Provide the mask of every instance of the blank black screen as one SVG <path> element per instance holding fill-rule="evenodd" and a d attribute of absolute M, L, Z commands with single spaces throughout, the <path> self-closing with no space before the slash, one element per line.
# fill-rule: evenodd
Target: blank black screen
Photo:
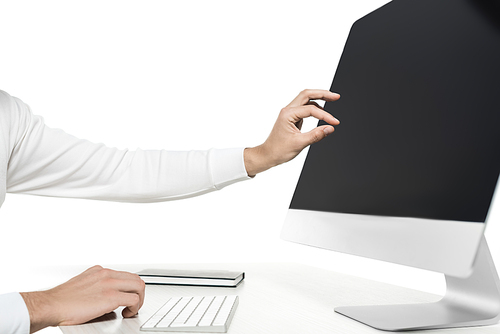
<path fill-rule="evenodd" d="M 485 220 L 500 172 L 500 18 L 497 1 L 439 0 L 395 0 L 359 20 L 353 25 L 330 90 L 342 94 L 339 101 L 326 103 L 325 109 L 342 121 L 334 133 L 322 141 L 311 146 L 291 203 L 290 208 L 333 212 L 480 222 Z"/>

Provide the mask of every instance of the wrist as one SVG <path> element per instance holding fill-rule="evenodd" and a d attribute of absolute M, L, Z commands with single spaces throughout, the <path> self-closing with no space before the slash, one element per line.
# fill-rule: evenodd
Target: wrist
<path fill-rule="evenodd" d="M 257 174 L 264 171 L 277 165 L 273 163 L 270 159 L 271 155 L 267 153 L 266 148 L 264 144 L 251 148 L 246 148 L 244 151 L 244 157 L 245 167 L 249 176 L 253 177 Z"/>
<path fill-rule="evenodd" d="M 46 327 L 51 326 L 55 326 L 59 325 L 53 316 L 53 310 L 50 304 L 49 298 L 47 296 L 45 291 L 36 291 L 34 292 L 28 292 L 20 293 L 27 307 L 29 313 L 30 319 L 30 333 L 33 333 Z"/>

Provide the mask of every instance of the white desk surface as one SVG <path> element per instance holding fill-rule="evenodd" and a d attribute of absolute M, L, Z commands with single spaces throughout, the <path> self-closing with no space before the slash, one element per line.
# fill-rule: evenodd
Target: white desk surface
<path fill-rule="evenodd" d="M 236 288 L 220 288 L 147 285 L 145 302 L 136 318 L 123 319 L 119 310 L 83 325 L 59 327 L 66 334 L 117 333 L 141 333 L 139 327 L 162 305 L 172 296 L 221 295 L 238 294 L 240 302 L 227 334 L 262 333 L 316 333 L 384 333 L 343 316 L 334 312 L 335 307 L 345 305 L 356 305 L 429 302 L 439 300 L 439 296 L 324 270 L 304 265 L 287 263 L 261 263 L 259 264 L 186 264 L 154 265 L 128 265 L 111 266 L 110 268 L 135 272 L 139 270 L 153 267 L 158 268 L 179 268 L 241 270 L 245 272 L 247 278 Z M 456 329 L 420 331 L 412 333 L 500 333 L 500 325 Z M 84 267 L 59 268 L 58 276 L 67 279 L 85 269 Z"/>

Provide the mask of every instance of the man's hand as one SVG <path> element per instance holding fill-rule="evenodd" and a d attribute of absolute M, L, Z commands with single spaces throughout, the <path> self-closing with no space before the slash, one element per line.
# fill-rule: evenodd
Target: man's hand
<path fill-rule="evenodd" d="M 282 109 L 274 126 L 268 138 L 263 144 L 253 148 L 249 148 L 245 149 L 244 154 L 245 167 L 249 176 L 253 176 L 272 167 L 291 160 L 295 157 L 306 147 L 323 139 L 334 131 L 333 125 L 338 125 L 340 122 L 316 103 L 311 100 L 320 99 L 326 101 L 334 101 L 339 99 L 341 95 L 324 90 L 310 90 L 308 89 L 303 91 L 286 107 Z M 300 130 L 304 119 L 311 116 L 331 124 L 317 127 L 309 132 L 302 134 Z"/>
<path fill-rule="evenodd" d="M 145 283 L 138 275 L 130 273 L 105 269 L 100 266 L 94 266 L 65 283 L 47 291 L 30 292 L 21 294 L 28 308 L 31 326 L 30 331 L 32 333 L 48 326 L 57 326 L 81 324 L 105 314 L 111 312 L 120 306 L 126 306 L 122 312 L 123 317 L 131 317 L 137 314 L 144 301 Z"/>

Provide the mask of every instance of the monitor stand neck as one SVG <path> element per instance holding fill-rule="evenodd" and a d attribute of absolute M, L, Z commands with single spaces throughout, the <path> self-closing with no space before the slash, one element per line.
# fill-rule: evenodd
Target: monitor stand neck
<path fill-rule="evenodd" d="M 390 305 L 356 306 L 335 308 L 335 311 L 353 319 L 375 328 L 390 331 L 448 328 L 487 325 L 496 324 L 500 318 L 500 281 L 484 236 L 483 235 L 478 251 L 471 275 L 465 278 L 458 278 L 445 275 L 447 288 L 445 295 L 439 302 L 420 304 Z"/>

